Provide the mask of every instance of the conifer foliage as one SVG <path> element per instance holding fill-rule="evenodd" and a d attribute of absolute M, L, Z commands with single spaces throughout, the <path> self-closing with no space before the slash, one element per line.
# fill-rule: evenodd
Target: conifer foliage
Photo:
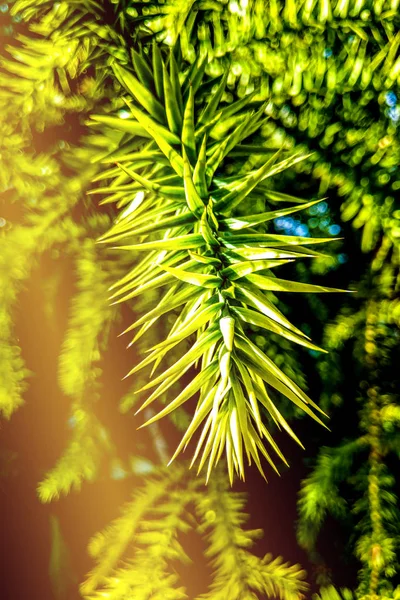
<path fill-rule="evenodd" d="M 118 153 L 118 173 L 108 192 L 120 188 L 139 190 L 116 223 L 100 240 L 119 244 L 120 249 L 146 252 L 145 258 L 119 282 L 115 295 L 121 301 L 163 286 L 169 286 L 157 306 L 135 322 L 127 331 L 142 326 L 135 338 L 169 311 L 183 306 L 166 339 L 154 346 L 150 355 L 132 369 L 131 374 L 152 363 L 158 363 L 184 339 L 196 333 L 196 343 L 173 365 L 143 388 L 158 386 L 141 408 L 147 406 L 165 391 L 195 363 L 201 359 L 201 369 L 189 385 L 151 421 L 169 413 L 200 390 L 200 395 L 195 414 L 177 452 L 189 441 L 193 433 L 204 422 L 195 457 L 200 455 L 200 468 L 208 458 L 208 472 L 225 451 L 231 481 L 234 469 L 244 478 L 243 452 L 252 458 L 262 473 L 259 452 L 274 466 L 263 444 L 264 437 L 279 457 L 283 457 L 261 419 L 260 408 L 265 408 L 274 420 L 297 439 L 270 398 L 266 384 L 282 393 L 311 416 L 317 418 L 307 405 L 318 408 L 246 335 L 245 328 L 249 323 L 273 331 L 305 346 L 316 349 L 299 329 L 293 326 L 268 299 L 264 291 L 322 292 L 330 289 L 278 279 L 270 270 L 295 259 L 314 256 L 307 245 L 329 241 L 323 238 L 305 238 L 268 233 L 265 225 L 274 219 L 314 205 L 317 201 L 264 212 L 236 216 L 235 209 L 258 199 L 251 192 L 263 193 L 262 183 L 273 175 L 295 164 L 301 157 L 295 155 L 279 161 L 279 152 L 266 160 L 262 154 L 270 155 L 270 149 L 247 143 L 245 153 L 260 153 L 262 164 L 238 177 L 218 177 L 221 163 L 258 132 L 264 108 L 247 110 L 250 95 L 220 110 L 220 102 L 226 87 L 226 74 L 217 80 L 215 92 L 205 104 L 197 100 L 197 92 L 202 87 L 206 58 L 193 64 L 181 85 L 177 77 L 183 66 L 176 64 L 173 51 L 169 55 L 169 73 L 157 45 L 153 45 L 152 62 L 133 54 L 139 79 L 118 64 L 113 65 L 114 73 L 142 110 L 126 99 L 127 106 L 135 121 L 153 140 L 140 152 Z M 217 142 L 210 131 L 217 116 L 219 130 L 225 130 L 225 137 Z M 146 178 L 134 170 L 136 160 L 147 163 Z M 135 236 L 147 236 L 141 242 L 126 245 L 126 241 L 135 241 Z M 241 122 L 232 132 L 232 116 Z M 127 160 L 133 167 L 125 167 Z M 155 72 L 150 76 L 152 64 Z"/>
<path fill-rule="evenodd" d="M 299 493 L 298 541 L 319 563 L 318 537 L 327 516 L 355 524 L 350 548 L 361 564 L 356 590 L 335 590 L 335 578 L 321 580 L 321 600 L 396 599 L 400 525 L 395 479 L 390 471 L 392 457 L 399 457 L 398 377 L 390 367 L 398 359 L 400 214 L 395 198 L 398 189 L 400 46 L 398 0 L 267 0 L 131 0 L 79 1 L 17 0 L 2 16 L 9 43 L 2 51 L 0 69 L 0 161 L 0 184 L 11 218 L 1 218 L 0 413 L 7 419 L 22 406 L 29 372 L 22 359 L 13 324 L 18 295 L 42 255 L 69 256 L 75 268 L 76 284 L 59 361 L 59 387 L 70 400 L 72 437 L 65 451 L 37 488 L 41 501 L 49 502 L 97 478 L 104 462 L 116 463 L 117 445 L 96 413 L 94 401 L 100 392 L 101 363 L 123 310 L 128 306 L 134 314 L 123 334 L 142 356 L 129 373 L 133 387 L 121 401 L 121 412 L 137 409 L 136 426 L 145 425 L 151 447 L 159 418 L 166 417 L 183 435 L 166 468 L 164 449 L 156 445 L 161 465 L 133 459 L 133 471 L 143 475 L 143 484 L 108 528 L 93 537 L 88 549 L 96 565 L 80 588 L 83 598 L 175 600 L 188 597 L 176 564 L 190 561 L 184 536 L 193 531 L 204 537 L 213 574 L 211 585 L 200 597 L 212 600 L 300 599 L 307 590 L 303 570 L 267 555 L 262 560 L 251 552 L 260 531 L 246 530 L 245 498 L 230 487 L 253 463 L 264 477 L 264 467 L 277 471 L 286 460 L 276 442 L 276 430 L 283 430 L 302 447 L 292 427 L 292 418 L 311 417 L 322 446 Z M 325 420 L 352 400 L 342 379 L 346 353 L 352 355 L 357 403 L 351 407 L 358 429 L 335 447 L 329 441 Z M 345 248 L 352 248 L 355 268 L 336 286 L 358 292 L 350 295 L 325 283 L 347 258 Z M 312 356 L 321 379 L 321 402 L 307 394 L 305 357 Z M 308 326 L 290 302 L 299 294 L 310 315 Z M 310 339 L 313 332 L 324 338 L 321 349 Z M 180 455 L 188 447 L 193 451 L 191 464 Z M 318 293 L 335 292 L 335 305 Z M 344 227 L 345 245 L 336 237 Z M 354 507 L 345 499 L 350 487 Z M 196 462 L 198 474 L 188 471 Z"/>

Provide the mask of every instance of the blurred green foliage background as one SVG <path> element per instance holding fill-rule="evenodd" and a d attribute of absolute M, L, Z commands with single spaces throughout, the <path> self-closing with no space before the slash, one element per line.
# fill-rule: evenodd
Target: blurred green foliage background
<path fill-rule="evenodd" d="M 292 495 L 298 494 L 298 516 L 287 510 L 291 529 L 296 521 L 298 542 L 316 568 L 307 579 L 323 600 L 399 598 L 398 556 L 400 539 L 398 463 L 400 450 L 399 359 L 400 158 L 398 128 L 400 121 L 400 24 L 398 0 L 267 0 L 216 1 L 169 0 L 164 2 L 19 0 L 1 4 L 0 123 L 0 408 L 9 440 L 0 469 L 8 487 L 22 440 L 13 440 L 13 423 L 26 409 L 35 420 L 36 444 L 43 435 L 60 454 L 31 450 L 40 457 L 38 493 L 42 502 L 54 501 L 91 481 L 123 483 L 127 501 L 132 487 L 135 495 L 115 521 L 92 539 L 88 549 L 95 566 L 80 588 L 84 598 L 192 598 L 178 562 L 185 565 L 191 549 L 199 561 L 203 551 L 213 567 L 209 590 L 200 597 L 229 600 L 271 597 L 293 599 L 309 594 L 300 568 L 257 557 L 270 549 L 256 541 L 259 532 L 246 530 L 244 501 L 237 490 L 250 492 L 250 507 L 266 502 L 277 477 L 268 473 L 269 488 L 261 480 L 229 489 L 224 466 L 218 467 L 206 489 L 180 458 L 167 471 L 163 466 L 189 425 L 194 406 L 169 415 L 169 420 L 137 432 L 144 419 L 131 413 L 138 408 L 136 390 L 146 382 L 141 373 L 123 387 L 119 382 L 148 346 L 160 342 L 173 322 L 167 318 L 124 354 L 115 337 L 161 299 L 157 289 L 123 305 L 109 305 L 109 287 L 126 275 L 138 257 L 95 242 L 115 225 L 117 215 L 134 201 L 134 192 L 110 190 L 121 175 L 114 165 L 116 160 L 148 176 L 148 163 L 138 166 L 129 154 L 143 149 L 149 141 L 129 131 L 132 121 L 125 90 L 111 68 L 116 64 L 138 75 L 137 51 L 150 66 L 154 43 L 166 61 L 172 45 L 177 58 L 180 82 L 206 58 L 204 78 L 194 107 L 198 115 L 215 94 L 224 71 L 228 78 L 220 101 L 225 108 L 251 95 L 251 106 L 263 108 L 262 123 L 250 139 L 232 150 L 218 171 L 219 179 L 238 178 L 259 167 L 279 149 L 289 158 L 298 152 L 307 157 L 274 176 L 235 213 L 236 217 L 278 208 L 273 192 L 305 200 L 324 199 L 300 212 L 275 218 L 268 232 L 292 236 L 333 238 L 321 256 L 284 265 L 278 273 L 287 280 L 351 290 L 357 293 L 324 295 L 267 292 L 272 305 L 329 354 L 301 348 L 276 333 L 248 326 L 248 338 L 329 415 L 329 431 L 303 419 L 303 411 L 279 394 L 271 397 L 306 447 L 306 454 L 272 430 L 297 475 L 279 465 Z M 51 581 L 54 598 L 78 598 L 78 588 L 57 517 L 52 517 Z M 58 378 L 59 392 L 34 381 L 35 352 L 46 357 Z M 212 143 L 223 142 L 240 121 L 241 115 L 212 123 Z M 41 396 L 42 414 L 24 405 L 28 384 Z M 200 534 L 207 549 L 181 543 L 189 531 Z M 119 439 L 118 402 L 132 439 Z M 87 536 L 116 516 L 104 513 Z M 52 404 L 51 394 L 59 393 L 62 410 Z M 27 348 L 20 344 L 21 321 L 24 325 Z M 40 323 L 30 323 L 35 310 L 40 310 Z M 346 583 L 354 589 L 341 591 L 334 588 Z M 146 420 L 155 416 L 149 407 Z"/>

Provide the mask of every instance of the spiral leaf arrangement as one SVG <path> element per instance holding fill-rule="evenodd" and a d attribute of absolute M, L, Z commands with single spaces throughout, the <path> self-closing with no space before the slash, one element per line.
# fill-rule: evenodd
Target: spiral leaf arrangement
<path fill-rule="evenodd" d="M 333 239 L 284 236 L 267 232 L 266 224 L 274 219 L 311 206 L 320 200 L 306 202 L 269 189 L 265 183 L 268 178 L 304 159 L 299 153 L 282 158 L 282 149 L 272 154 L 270 148 L 253 145 L 253 137 L 265 122 L 265 105 L 254 108 L 253 93 L 229 105 L 223 102 L 227 76 L 215 79 L 206 76 L 207 58 L 203 57 L 193 65 L 183 77 L 179 57 L 171 50 L 165 62 L 159 47 L 153 44 L 151 57 L 133 52 L 133 72 L 117 63 L 113 65 L 114 72 L 126 93 L 127 119 L 101 114 L 93 118 L 137 136 L 125 144 L 126 151 L 110 157 L 118 164 L 101 175 L 114 178 L 110 187 L 96 190 L 111 194 L 104 202 L 117 201 L 123 212 L 101 241 L 117 244 L 119 249 L 143 252 L 145 256 L 115 287 L 114 299 L 121 302 L 160 287 L 167 288 L 158 304 L 132 324 L 125 332 L 137 330 L 134 342 L 163 315 L 170 311 L 180 310 L 166 339 L 154 346 L 151 351 L 129 374 L 153 364 L 152 377 L 142 389 L 156 388 L 142 405 L 141 410 L 156 400 L 189 370 L 194 375 L 184 389 L 146 424 L 159 419 L 200 393 L 192 420 L 173 457 L 184 449 L 197 430 L 201 429 L 192 461 L 199 459 L 199 472 L 208 460 L 208 475 L 225 451 L 231 482 L 235 471 L 243 479 L 245 458 L 254 462 L 262 474 L 261 454 L 276 471 L 275 461 L 265 447 L 265 441 L 280 459 L 286 462 L 262 417 L 264 410 L 276 425 L 300 442 L 271 398 L 271 391 L 280 392 L 318 422 L 323 423 L 312 409 L 323 412 L 246 334 L 246 327 L 253 325 L 277 333 L 308 348 L 319 350 L 302 331 L 289 322 L 268 297 L 269 291 L 320 292 L 337 290 L 275 278 L 271 269 L 300 258 L 317 256 L 308 246 Z M 241 175 L 230 177 L 221 169 L 225 160 L 258 153 L 267 157 L 258 168 L 237 170 Z M 168 352 L 194 334 L 195 340 L 190 349 L 159 375 L 154 376 L 154 371 Z M 291 207 L 240 216 L 239 209 L 256 203 L 260 196 L 276 203 L 296 201 Z M 207 88 L 211 90 L 207 102 L 200 105 L 195 101 Z M 137 135 L 149 139 L 138 149 Z M 200 366 L 197 374 L 191 369 Z"/>

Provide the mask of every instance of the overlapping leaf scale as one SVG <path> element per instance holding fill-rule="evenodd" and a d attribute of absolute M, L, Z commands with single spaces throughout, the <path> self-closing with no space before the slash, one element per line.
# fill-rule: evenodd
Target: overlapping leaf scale
<path fill-rule="evenodd" d="M 155 401 L 186 373 L 190 373 L 189 382 L 147 425 L 168 414 L 195 396 L 197 400 L 191 422 L 174 455 L 172 460 L 196 437 L 196 444 L 192 464 L 198 459 L 199 471 L 207 464 L 207 477 L 224 454 L 231 482 L 235 472 L 244 479 L 246 462 L 254 462 L 263 474 L 262 457 L 278 472 L 277 464 L 285 459 L 271 435 L 268 423 L 273 423 L 301 444 L 275 404 L 276 392 L 281 393 L 319 423 L 318 406 L 263 352 L 246 335 L 247 327 L 256 325 L 313 350 L 319 350 L 304 333 L 289 322 L 267 295 L 269 291 L 308 292 L 340 291 L 275 278 L 272 269 L 297 259 L 321 255 L 308 246 L 329 241 L 268 233 L 267 222 L 309 207 L 319 201 L 306 202 L 271 190 L 266 184 L 266 179 L 304 159 L 301 155 L 284 156 L 264 148 L 266 159 L 261 167 L 233 178 L 226 176 L 222 166 L 236 150 L 235 161 L 253 150 L 252 136 L 264 122 L 264 107 L 251 105 L 252 95 L 229 106 L 223 104 L 226 75 L 211 83 L 214 90 L 205 106 L 196 104 L 196 92 L 207 82 L 206 59 L 201 58 L 185 79 L 179 75 L 179 58 L 173 50 L 165 57 L 155 45 L 151 58 L 134 56 L 133 70 L 114 63 L 114 73 L 127 94 L 125 101 L 131 115 L 121 126 L 112 116 L 95 117 L 98 122 L 118 128 L 131 135 L 143 136 L 143 151 L 139 146 L 134 157 L 127 139 L 126 156 L 119 152 L 118 165 L 98 177 L 97 181 L 112 180 L 106 186 L 96 189 L 123 208 L 110 231 L 100 240 L 143 256 L 127 275 L 113 287 L 112 301 L 123 302 L 156 288 L 164 288 L 161 300 L 133 323 L 124 333 L 135 331 L 132 344 L 169 312 L 172 317 L 170 331 L 165 339 L 151 348 L 143 360 L 130 371 L 129 376 L 144 368 L 152 369 L 150 379 L 141 391 L 155 388 L 139 411 Z M 256 189 L 272 203 L 291 202 L 292 206 L 245 216 L 238 214 L 237 209 Z M 233 116 L 237 118 L 237 127 L 230 126 L 221 140 L 211 136 L 211 129 L 217 121 L 221 125 Z M 167 368 L 157 375 L 160 364 L 169 352 L 174 352 Z M 183 354 L 176 353 L 182 342 L 186 342 Z"/>

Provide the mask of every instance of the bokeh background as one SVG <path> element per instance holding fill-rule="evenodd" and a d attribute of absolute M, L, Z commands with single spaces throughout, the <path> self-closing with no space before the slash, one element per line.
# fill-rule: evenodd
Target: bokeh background
<path fill-rule="evenodd" d="M 93 565 L 87 551 L 87 540 L 113 520 L 161 453 L 172 454 L 180 436 L 169 420 L 149 430 L 136 430 L 143 421 L 142 415 L 121 414 L 119 403 L 135 381 L 122 379 L 138 359 L 135 349 L 126 350 L 127 339 L 118 336 L 132 321 L 132 312 L 126 308 L 108 336 L 107 346 L 97 367 L 102 370 L 92 406 L 104 429 L 104 439 L 111 442 L 95 481 L 48 505 L 39 502 L 37 486 L 63 453 L 77 424 L 71 414 L 71 398 L 61 392 L 58 377 L 59 357 L 68 324 L 70 302 L 77 289 L 76 266 L 72 259 L 57 248 L 44 252 L 20 290 L 13 312 L 15 343 L 19 345 L 30 376 L 24 404 L 10 419 L 0 422 L 0 544 L 0 599 L 78 600 L 78 586 Z M 290 267 L 280 276 L 346 289 L 359 288 L 354 298 L 334 295 L 317 298 L 287 294 L 283 302 L 285 315 L 320 345 L 328 324 L 334 323 L 344 306 L 355 315 L 368 297 L 397 299 L 398 293 L 387 294 L 397 262 L 377 277 L 369 268 L 373 260 L 390 263 L 391 249 L 381 258 L 380 243 L 389 230 L 398 231 L 400 211 L 395 212 L 400 187 L 397 126 L 400 117 L 397 86 L 372 92 L 355 90 L 353 96 L 339 93 L 327 111 L 320 107 L 318 93 L 310 113 L 289 98 L 271 108 L 271 125 L 266 134 L 278 142 L 290 138 L 291 143 L 317 151 L 316 162 L 291 174 L 280 184 L 286 192 L 308 198 L 320 196 L 322 186 L 327 200 L 297 216 L 274 220 L 275 232 L 306 236 L 342 237 L 332 244 L 332 257 L 315 263 L 312 273 L 308 266 Z M 349 517 L 339 523 L 331 517 L 325 520 L 317 545 L 322 561 L 312 562 L 296 541 L 296 526 L 298 515 L 296 504 L 302 481 L 309 473 L 322 446 L 335 446 L 359 434 L 360 375 L 354 357 L 353 320 L 343 320 L 342 346 L 327 359 L 306 350 L 289 351 L 274 342 L 269 349 L 300 377 L 312 398 L 322 403 L 330 415 L 329 431 L 297 414 L 292 415 L 294 429 L 306 447 L 304 452 L 285 436 L 276 433 L 276 438 L 290 464 L 290 469 L 281 469 L 281 478 L 268 471 L 268 485 L 254 468 L 248 468 L 245 482 L 235 483 L 235 489 L 248 493 L 249 527 L 264 529 L 264 537 L 257 542 L 255 551 L 260 555 L 269 552 L 306 568 L 312 592 L 318 590 L 318 582 L 325 571 L 333 575 L 336 586 L 356 587 L 359 564 L 347 543 L 354 534 L 357 518 Z M 44 131 L 33 129 L 29 145 L 23 149 L 26 155 L 50 152 L 58 159 L 61 152 L 80 143 L 87 132 L 82 115 L 73 111 Z M 203 558 L 204 544 L 199 536 L 190 534 L 186 542 L 194 562 L 189 566 L 176 566 L 191 598 L 203 590 L 211 575 Z M 14 201 L 14 190 L 3 185 L 0 202 L 0 235 L 3 243 L 23 221 L 25 206 L 33 206 L 36 198 L 24 198 L 25 204 Z M 10 15 L 12 3 L 0 4 L 1 53 L 25 30 L 19 15 Z M 338 48 L 357 45 L 357 32 L 345 28 L 341 38 L 320 40 L 324 59 L 329 60 Z M 398 350 L 388 350 L 385 377 L 392 384 L 391 393 L 396 391 Z M 351 217 L 344 218 L 342 207 L 355 189 L 366 191 L 361 204 Z M 358 500 L 355 491 L 345 480 L 343 490 L 349 509 Z M 382 317 L 381 321 L 389 331 L 394 347 L 399 337 L 397 327 Z M 95 196 L 91 207 L 100 214 L 112 216 L 114 208 L 100 207 Z M 88 204 L 74 207 L 74 217 L 78 221 Z M 392 458 L 386 462 L 396 474 L 399 464 Z M 362 216 L 354 228 L 352 221 L 359 208 Z M 2 264 L 2 281 L 7 281 L 7 264 Z M 398 497 L 400 491 L 398 480 L 393 487 Z M 387 164 L 378 164 L 387 152 Z M 381 44 L 371 35 L 372 44 Z"/>

